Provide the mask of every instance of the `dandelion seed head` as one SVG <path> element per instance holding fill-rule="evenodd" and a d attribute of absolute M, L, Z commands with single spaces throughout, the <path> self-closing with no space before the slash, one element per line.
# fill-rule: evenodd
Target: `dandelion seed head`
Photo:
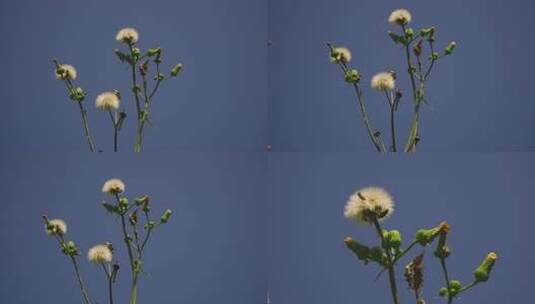
<path fill-rule="evenodd" d="M 95 99 L 95 104 L 97 108 L 105 111 L 112 110 L 116 110 L 118 109 L 120 104 L 120 100 L 117 93 L 113 92 L 104 92 L 97 96 L 96 101 Z"/>
<path fill-rule="evenodd" d="M 351 51 L 348 48 L 344 47 L 334 47 L 331 53 L 331 61 L 334 63 L 344 62 L 347 63 L 351 61 L 352 57 Z"/>
<path fill-rule="evenodd" d="M 117 41 L 123 43 L 129 44 L 133 44 L 137 42 L 139 37 L 137 30 L 133 28 L 123 28 L 117 33 L 116 38 Z"/>
<path fill-rule="evenodd" d="M 404 9 L 398 9 L 393 11 L 390 15 L 387 21 L 393 25 L 406 25 L 411 22 L 412 18 L 411 14 L 408 10 Z"/>
<path fill-rule="evenodd" d="M 393 73 L 386 72 L 382 72 L 373 76 L 371 80 L 371 87 L 376 90 L 381 91 L 389 91 L 394 89 L 395 87 L 395 80 L 392 74 Z"/>
<path fill-rule="evenodd" d="M 102 192 L 110 194 L 117 194 L 121 193 L 125 191 L 125 184 L 119 179 L 114 178 L 114 179 L 107 180 L 104 184 L 102 188 Z"/>
<path fill-rule="evenodd" d="M 45 230 L 47 234 L 47 235 L 51 236 L 56 235 L 65 235 L 67 231 L 67 227 L 66 222 L 60 219 L 54 219 L 49 221 L 48 220 L 48 224 L 45 224 Z"/>
<path fill-rule="evenodd" d="M 377 187 L 367 187 L 357 191 L 351 195 L 345 206 L 344 213 L 345 217 L 358 223 L 366 223 L 371 224 L 374 216 L 379 220 L 383 220 L 391 216 L 394 210 L 394 203 L 390 194 L 384 189 Z"/>
<path fill-rule="evenodd" d="M 112 259 L 112 253 L 108 246 L 107 245 L 99 244 L 89 249 L 87 257 L 89 261 L 89 262 L 97 264 L 110 263 L 111 263 Z"/>
<path fill-rule="evenodd" d="M 61 80 L 73 80 L 77 78 L 77 72 L 74 66 L 67 64 L 60 64 L 56 69 L 56 79 Z"/>

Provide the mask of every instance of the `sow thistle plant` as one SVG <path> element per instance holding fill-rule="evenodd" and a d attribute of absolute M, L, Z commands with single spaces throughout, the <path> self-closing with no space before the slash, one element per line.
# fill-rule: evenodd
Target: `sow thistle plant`
<path fill-rule="evenodd" d="M 402 234 L 397 230 L 387 230 L 382 227 L 382 223 L 394 213 L 394 203 L 390 194 L 382 188 L 368 187 L 359 190 L 351 195 L 345 206 L 344 215 L 347 219 L 360 224 L 371 226 L 377 235 L 379 244 L 371 247 L 361 243 L 348 236 L 344 241 L 348 249 L 361 261 L 366 265 L 373 263 L 378 265 L 381 269 L 379 276 L 387 271 L 390 288 L 394 304 L 401 304 L 396 273 L 396 269 L 401 259 L 417 246 L 425 248 L 435 244 L 433 255 L 437 260 L 444 277 L 444 286 L 439 289 L 437 294 L 444 298 L 445 302 L 450 304 L 462 294 L 476 286 L 489 280 L 492 269 L 497 259 L 497 254 L 491 251 L 476 268 L 473 273 L 473 279 L 469 284 L 463 284 L 449 274 L 446 262 L 452 252 L 448 245 L 448 241 L 452 227 L 445 221 L 435 227 L 420 229 L 416 232 L 413 240 L 405 247 L 403 243 Z M 414 294 L 415 304 L 426 304 L 423 293 L 424 273 L 424 253 L 419 253 L 404 268 L 404 275 L 408 288 Z"/>
<path fill-rule="evenodd" d="M 173 77 L 177 77 L 182 69 L 182 64 L 176 64 L 170 69 L 168 74 L 164 74 L 161 69 L 163 54 L 162 48 L 158 47 L 152 48 L 142 51 L 137 45 L 139 38 L 138 32 L 132 28 L 123 28 L 116 35 L 116 41 L 125 46 L 123 50 L 118 48 L 113 51 L 121 63 L 128 65 L 131 71 L 131 85 L 137 122 L 136 137 L 134 148 L 135 152 L 141 152 L 143 145 L 143 133 L 146 125 L 151 123 L 150 113 L 152 104 L 155 96 L 162 83 Z M 78 74 L 74 66 L 61 63 L 56 59 L 54 59 L 56 78 L 64 82 L 70 99 L 78 105 L 81 115 L 84 135 L 88 143 L 90 151 L 95 152 L 97 148 L 89 128 L 87 109 L 84 103 L 87 93 L 82 87 L 75 83 Z M 113 151 L 118 152 L 118 137 L 127 116 L 126 110 L 120 109 L 121 93 L 115 89 L 98 94 L 95 100 L 96 108 L 108 113 L 113 127 Z"/>
<path fill-rule="evenodd" d="M 120 220 L 120 229 L 128 257 L 128 267 L 130 271 L 130 304 L 137 304 L 138 282 L 143 269 L 144 254 L 150 238 L 154 231 L 169 221 L 172 213 L 170 209 L 165 210 L 159 219 L 152 219 L 150 198 L 147 194 L 136 198 L 131 203 L 124 194 L 125 186 L 120 179 L 110 179 L 103 184 L 102 191 L 113 199 L 109 202 L 105 201 L 101 204 L 106 211 Z M 50 219 L 45 215 L 43 219 L 45 223 L 45 231 L 47 235 L 53 238 L 58 242 L 61 252 L 68 257 L 74 268 L 75 274 L 81 293 L 82 299 L 84 304 L 100 303 L 90 296 L 83 279 L 79 266 L 79 258 L 81 251 L 74 241 L 66 239 L 67 225 L 62 219 Z M 119 274 L 120 264 L 115 255 L 114 246 L 109 242 L 104 242 L 91 247 L 87 252 L 88 261 L 102 269 L 108 289 L 108 303 L 113 304 L 114 300 L 113 288 Z"/>
<path fill-rule="evenodd" d="M 389 31 L 388 34 L 394 43 L 402 47 L 407 67 L 407 71 L 410 81 L 411 94 L 413 101 L 413 114 L 412 123 L 404 149 L 405 152 L 415 152 L 417 145 L 421 139 L 419 122 L 420 118 L 420 109 L 423 102 L 427 102 L 425 91 L 427 82 L 437 62 L 453 53 L 457 45 L 452 41 L 439 53 L 436 49 L 435 43 L 436 37 L 436 27 L 425 27 L 417 31 L 408 26 L 412 20 L 411 12 L 404 9 L 399 9 L 392 12 L 388 19 L 389 23 L 397 28 L 397 31 Z M 362 118 L 369 137 L 375 149 L 379 152 L 397 152 L 399 148 L 396 131 L 396 115 L 403 94 L 397 83 L 397 71 L 389 70 L 378 73 L 371 78 L 371 88 L 384 95 L 389 110 L 391 144 L 387 147 L 382 137 L 382 132 L 374 127 L 367 112 L 361 80 L 363 76 L 358 69 L 352 68 L 349 64 L 352 58 L 351 52 L 348 48 L 337 46 L 327 43 L 330 53 L 330 61 L 341 68 L 346 82 L 354 87 Z"/>

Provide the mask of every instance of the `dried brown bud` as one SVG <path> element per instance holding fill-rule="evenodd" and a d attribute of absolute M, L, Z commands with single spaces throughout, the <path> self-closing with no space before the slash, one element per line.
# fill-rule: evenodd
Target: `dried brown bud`
<path fill-rule="evenodd" d="M 405 268 L 405 277 L 409 286 L 409 288 L 419 293 L 423 286 L 423 260 L 424 254 L 422 253 L 414 258 Z"/>

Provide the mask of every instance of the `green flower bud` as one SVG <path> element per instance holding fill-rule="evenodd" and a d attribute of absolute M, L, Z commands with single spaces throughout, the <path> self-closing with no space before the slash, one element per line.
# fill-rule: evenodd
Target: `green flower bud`
<path fill-rule="evenodd" d="M 70 92 L 69 96 L 71 100 L 79 102 L 83 101 L 85 99 L 86 93 L 81 87 L 76 87 Z"/>
<path fill-rule="evenodd" d="M 62 243 L 62 252 L 66 255 L 71 256 L 75 256 L 79 255 L 79 251 L 74 242 L 72 241 L 69 241 Z"/>
<path fill-rule="evenodd" d="M 147 52 L 147 54 L 149 57 L 156 56 L 160 54 L 161 54 L 161 48 L 157 47 L 158 48 L 149 48 Z"/>
<path fill-rule="evenodd" d="M 155 226 L 156 225 L 154 221 L 149 221 L 148 223 L 144 225 L 144 229 L 148 230 L 152 230 Z"/>
<path fill-rule="evenodd" d="M 440 296 L 442 297 L 446 297 L 448 294 L 448 289 L 444 287 L 442 288 L 440 288 L 439 293 Z"/>
<path fill-rule="evenodd" d="M 433 27 L 428 27 L 430 28 L 425 28 L 420 30 L 420 36 L 427 39 L 430 42 L 434 42 L 435 40 L 435 30 L 437 30 Z"/>
<path fill-rule="evenodd" d="M 104 202 L 103 201 L 102 205 L 108 212 L 113 214 L 114 213 L 118 213 L 119 211 L 118 207 L 108 203 Z"/>
<path fill-rule="evenodd" d="M 135 47 L 133 48 L 132 49 L 132 55 L 137 62 L 137 60 L 141 56 L 141 52 L 139 48 Z"/>
<path fill-rule="evenodd" d="M 370 251 L 370 260 L 371 260 L 381 265 L 386 265 L 387 263 L 387 258 L 383 251 L 384 250 L 380 247 L 377 246 L 373 247 L 372 247 Z"/>
<path fill-rule="evenodd" d="M 405 29 L 405 33 L 406 41 L 411 41 L 414 36 L 414 31 L 411 27 Z"/>
<path fill-rule="evenodd" d="M 182 65 L 183 64 L 179 63 L 177 64 L 171 69 L 171 73 L 170 73 L 172 77 L 176 77 L 181 71 L 182 69 Z"/>
<path fill-rule="evenodd" d="M 397 43 L 402 43 L 404 42 L 404 38 L 390 31 L 389 30 L 388 34 L 390 38 L 391 38 L 394 43 L 399 44 Z"/>
<path fill-rule="evenodd" d="M 440 56 L 437 52 L 433 52 L 429 57 L 430 60 L 435 60 L 435 61 L 439 59 L 440 57 Z"/>
<path fill-rule="evenodd" d="M 383 235 L 385 242 L 385 246 L 389 248 L 392 248 L 397 249 L 401 246 L 402 240 L 401 234 L 399 231 L 395 230 L 390 230 L 392 231 L 383 231 Z"/>
<path fill-rule="evenodd" d="M 497 259 L 497 254 L 494 252 L 490 252 L 486 257 L 480 265 L 475 271 L 474 273 L 475 279 L 477 282 L 486 282 L 490 278 L 490 274 L 493 267 Z"/>
<path fill-rule="evenodd" d="M 135 198 L 135 202 L 136 206 L 140 206 L 144 204 L 144 203 L 148 203 L 150 199 L 151 198 L 147 195 L 144 195 L 144 196 L 137 198 Z"/>
<path fill-rule="evenodd" d="M 443 259 L 448 258 L 451 252 L 447 244 L 446 243 L 447 235 L 449 231 L 449 229 L 444 231 L 445 230 L 441 231 L 440 230 L 438 243 L 435 251 L 434 254 L 437 258 Z"/>
<path fill-rule="evenodd" d="M 434 33 L 435 29 L 434 27 L 430 27 L 428 28 L 424 28 L 420 30 L 420 36 L 425 37 L 427 37 L 433 33 Z"/>
<path fill-rule="evenodd" d="M 444 53 L 447 57 L 447 55 L 451 55 L 455 49 L 456 47 L 456 43 L 457 42 L 454 41 L 450 42 L 446 48 L 445 48 Z"/>
<path fill-rule="evenodd" d="M 127 211 L 128 207 L 128 199 L 123 197 L 124 198 L 120 198 L 119 201 L 118 208 L 120 213 L 125 213 Z"/>
<path fill-rule="evenodd" d="M 439 234 L 442 230 L 447 230 L 448 232 L 450 228 L 449 223 L 445 222 L 440 223 L 437 227 L 430 229 L 421 229 L 417 231 L 415 239 L 416 239 L 421 246 L 425 246 L 429 244 L 434 241 L 434 240 Z"/>
<path fill-rule="evenodd" d="M 345 81 L 349 83 L 358 83 L 360 80 L 360 75 L 358 71 L 354 69 L 350 70 L 345 73 Z"/>
<path fill-rule="evenodd" d="M 173 212 L 169 209 L 166 209 L 161 217 L 161 223 L 167 223 L 172 213 Z"/>
<path fill-rule="evenodd" d="M 165 75 L 161 73 L 158 73 L 154 78 L 154 80 L 161 81 L 165 79 Z"/>
<path fill-rule="evenodd" d="M 357 242 L 350 237 L 346 237 L 344 240 L 345 245 L 357 256 L 359 260 L 363 261 L 366 265 L 369 261 L 370 251 L 370 248 Z"/>
<path fill-rule="evenodd" d="M 127 61 L 129 62 L 128 57 L 129 59 L 128 55 L 125 54 L 118 49 L 116 49 L 118 48 L 114 49 L 114 52 L 118 59 L 122 62 Z"/>
<path fill-rule="evenodd" d="M 450 280 L 449 285 L 449 287 L 452 291 L 456 291 L 460 290 L 462 286 L 460 281 L 456 280 Z"/>

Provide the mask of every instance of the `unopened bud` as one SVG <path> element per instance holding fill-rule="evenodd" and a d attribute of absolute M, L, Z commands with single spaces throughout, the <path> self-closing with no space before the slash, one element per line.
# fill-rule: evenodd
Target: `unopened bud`
<path fill-rule="evenodd" d="M 456 43 L 457 42 L 453 41 L 452 42 L 451 41 L 445 49 L 444 52 L 445 55 L 451 55 L 455 49 L 456 47 Z"/>
<path fill-rule="evenodd" d="M 345 81 L 349 83 L 358 83 L 360 80 L 360 75 L 358 71 L 354 69 L 350 70 L 345 73 Z"/>
<path fill-rule="evenodd" d="M 169 209 L 166 209 L 161 217 L 160 221 L 162 222 L 160 223 L 167 223 L 172 213 L 173 212 Z"/>
<path fill-rule="evenodd" d="M 172 77 L 176 77 L 181 71 L 182 69 L 182 65 L 183 64 L 179 63 L 177 64 L 172 68 L 170 73 Z"/>
<path fill-rule="evenodd" d="M 370 254 L 370 248 L 357 242 L 350 237 L 345 237 L 344 242 L 348 249 L 349 249 L 357 256 L 359 260 L 363 261 L 365 264 L 368 263 Z"/>
<path fill-rule="evenodd" d="M 475 270 L 474 275 L 477 282 L 486 282 L 490 278 L 490 274 L 493 267 L 497 259 L 497 254 L 494 252 L 490 252 L 486 257 L 477 269 Z"/>

